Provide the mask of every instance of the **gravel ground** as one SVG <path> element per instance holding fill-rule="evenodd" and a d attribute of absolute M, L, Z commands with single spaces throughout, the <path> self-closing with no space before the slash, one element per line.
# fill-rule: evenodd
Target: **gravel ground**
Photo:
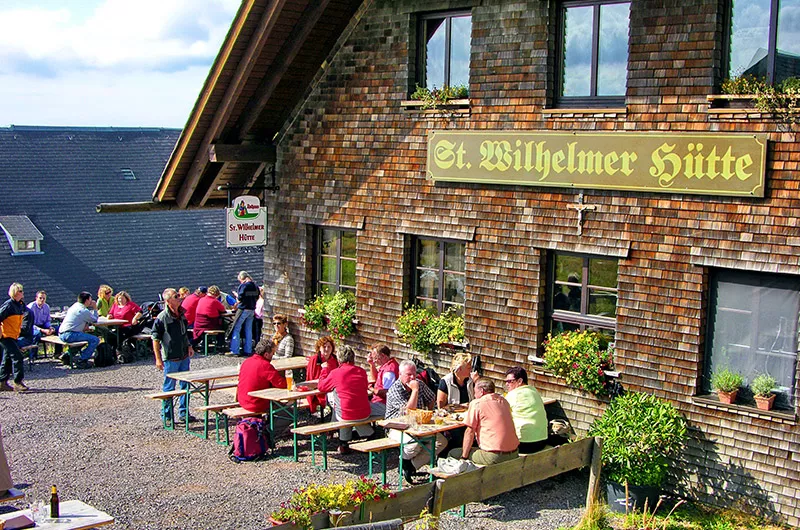
<path fill-rule="evenodd" d="M 116 517 L 116 524 L 105 528 L 168 529 L 256 529 L 269 527 L 266 516 L 296 488 L 311 482 L 343 481 L 367 472 L 366 455 L 331 456 L 327 473 L 311 466 L 308 442 L 300 444 L 300 462 L 291 462 L 291 438 L 279 433 L 279 458 L 264 462 L 235 464 L 227 459 L 227 448 L 182 432 L 164 431 L 158 415 L 159 403 L 144 398 L 144 394 L 159 390 L 162 378 L 152 362 L 140 361 L 134 364 L 87 370 L 71 370 L 49 360 L 38 362 L 25 381 L 32 390 L 26 394 L 0 393 L 0 417 L 6 450 L 15 484 L 26 492 L 26 501 L 49 498 L 49 485 L 58 485 L 61 500 L 79 499 Z M 442 529 L 554 529 L 575 524 L 580 516 L 588 480 L 586 473 L 574 472 L 468 506 L 466 520 L 447 514 L 442 518 Z M 193 369 L 239 363 L 236 359 L 217 356 L 192 360 Z M 212 402 L 224 402 L 233 397 L 221 391 L 212 396 Z M 25 507 L 25 502 L 0 507 L 0 512 Z M 395 458 L 388 479 L 396 485 Z"/>

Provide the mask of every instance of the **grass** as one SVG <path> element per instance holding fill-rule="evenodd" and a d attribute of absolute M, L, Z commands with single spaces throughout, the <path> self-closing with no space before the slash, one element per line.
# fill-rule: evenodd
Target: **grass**
<path fill-rule="evenodd" d="M 681 502 L 669 509 L 659 503 L 655 510 L 638 511 L 627 514 L 612 514 L 604 504 L 595 504 L 589 507 L 578 524 L 569 530 L 785 530 L 786 527 L 771 524 L 759 518 L 730 509 L 722 510 L 696 503 L 692 504 Z M 558 530 L 568 530 L 564 527 Z"/>

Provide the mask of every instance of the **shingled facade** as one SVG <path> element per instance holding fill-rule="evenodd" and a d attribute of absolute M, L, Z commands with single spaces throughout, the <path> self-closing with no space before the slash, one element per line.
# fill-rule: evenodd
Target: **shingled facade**
<path fill-rule="evenodd" d="M 673 402 L 690 421 L 690 441 L 670 480 L 672 490 L 718 505 L 734 506 L 800 526 L 800 433 L 798 429 L 797 321 L 800 307 L 800 239 L 797 228 L 800 150 L 796 126 L 757 112 L 749 101 L 739 110 L 717 95 L 734 59 L 743 47 L 730 45 L 731 30 L 743 17 L 727 0 L 550 1 L 466 0 L 332 0 L 328 2 L 250 0 L 243 2 L 177 148 L 153 196 L 156 200 L 182 207 L 206 205 L 225 199 L 219 185 L 252 186 L 272 159 L 208 159 L 207 150 L 215 144 L 237 144 L 243 154 L 254 144 L 276 145 L 278 192 L 268 197 L 269 238 L 265 253 L 265 285 L 274 308 L 294 316 L 322 282 L 356 289 L 358 334 L 349 340 L 362 351 L 373 341 L 388 341 L 401 358 L 410 354 L 395 337 L 394 324 L 406 304 L 424 299 L 439 306 L 463 306 L 470 349 L 481 355 L 487 375 L 499 381 L 506 368 L 520 364 L 533 373 L 533 382 L 546 396 L 557 398 L 577 431 L 585 432 L 608 402 L 573 390 L 536 364 L 548 331 L 558 326 L 598 327 L 614 334 L 616 363 L 624 389 L 652 393 Z M 603 143 L 605 176 L 626 174 L 622 152 L 654 137 L 688 150 L 672 162 L 686 164 L 687 182 L 672 189 L 613 187 L 613 179 L 558 187 L 511 184 L 504 179 L 467 182 L 428 179 L 431 158 L 459 165 L 458 147 L 436 153 L 428 139 L 468 133 L 481 138 L 499 131 L 508 135 L 531 133 L 540 146 L 569 134 Z M 764 413 L 747 403 L 723 406 L 709 390 L 710 371 L 730 361 L 780 378 L 779 409 Z M 449 79 L 468 84 L 468 100 L 428 111 L 408 99 L 417 85 Z M 774 31 L 766 57 L 757 53 L 746 71 L 786 72 L 799 50 L 775 52 Z M 576 66 L 592 47 L 591 35 L 613 35 L 612 45 L 593 54 L 591 84 Z M 760 150 L 751 159 L 724 151 L 735 141 L 748 141 Z M 303 350 L 311 352 L 317 334 L 293 326 Z M 759 181 L 748 193 L 729 194 L 726 186 L 752 178 Z M 426 63 L 438 46 L 453 50 L 449 63 Z M 566 151 L 550 155 L 551 170 L 574 164 Z M 789 16 L 777 41 L 792 44 L 793 21 Z M 511 152 L 502 164 L 527 166 Z M 511 147 L 524 145 L 522 136 L 509 136 Z M 688 188 L 714 180 L 700 193 Z M 769 28 L 748 35 L 768 35 Z"/>

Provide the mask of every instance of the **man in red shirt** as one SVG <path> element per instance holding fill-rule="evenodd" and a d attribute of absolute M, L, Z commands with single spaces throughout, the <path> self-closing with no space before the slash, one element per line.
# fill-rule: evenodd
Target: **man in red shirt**
<path fill-rule="evenodd" d="M 264 413 L 269 411 L 269 401 L 264 399 L 256 398 L 249 396 L 249 392 L 271 388 L 287 388 L 287 382 L 283 375 L 275 369 L 271 363 L 273 357 L 275 346 L 270 337 L 265 337 L 256 345 L 254 354 L 244 361 L 240 368 L 237 392 L 237 399 L 241 407 L 252 412 Z"/>
<path fill-rule="evenodd" d="M 196 308 L 199 301 L 202 298 L 207 295 L 207 288 L 203 286 L 197 288 L 194 292 L 183 299 L 181 305 L 184 309 L 186 319 L 190 327 L 194 325 Z"/>
<path fill-rule="evenodd" d="M 519 440 L 517 436 L 510 406 L 505 398 L 495 393 L 495 385 L 489 378 L 479 378 L 474 387 L 475 398 L 470 404 L 464 422 L 468 426 L 464 435 L 463 447 L 454 449 L 448 455 L 455 458 L 470 459 L 475 463 L 481 465 L 487 465 L 494 464 L 518 457 Z M 477 436 L 479 449 L 472 447 Z"/>
<path fill-rule="evenodd" d="M 367 359 L 369 365 L 371 378 L 373 382 L 370 389 L 372 393 L 372 415 L 384 416 L 386 408 L 386 395 L 388 390 L 397 379 L 399 375 L 399 365 L 396 359 L 392 358 L 390 349 L 385 343 L 376 343 L 370 348 L 370 352 Z"/>
<path fill-rule="evenodd" d="M 319 391 L 329 393 L 333 405 L 334 421 L 352 421 L 365 420 L 371 416 L 371 405 L 368 395 L 368 384 L 366 371 L 362 368 L 355 365 L 355 353 L 351 347 L 345 346 L 339 354 L 340 365 L 329 372 L 321 375 L 318 386 Z M 339 453 L 346 454 L 350 453 L 349 442 L 352 438 L 352 427 L 340 429 L 339 436 L 340 440 Z M 370 436 L 374 431 L 369 425 L 355 427 L 361 437 Z"/>

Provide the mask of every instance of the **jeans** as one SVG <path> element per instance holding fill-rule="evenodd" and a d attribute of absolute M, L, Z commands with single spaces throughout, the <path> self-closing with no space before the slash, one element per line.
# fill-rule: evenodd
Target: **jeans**
<path fill-rule="evenodd" d="M 87 361 L 92 358 L 93 353 L 101 341 L 97 336 L 86 333 L 74 331 L 67 331 L 59 334 L 59 338 L 64 342 L 71 343 L 85 341 L 89 344 L 80 353 L 80 360 Z"/>
<path fill-rule="evenodd" d="M 0 341 L 0 348 L 2 348 L 2 363 L 0 366 L 0 379 L 4 384 L 11 376 L 13 371 L 14 382 L 21 383 L 24 377 L 24 360 L 22 354 L 17 344 L 17 340 L 13 338 L 2 338 Z"/>
<path fill-rule="evenodd" d="M 254 310 L 246 310 L 241 310 L 241 311 L 239 316 L 234 324 L 234 326 L 231 338 L 231 353 L 235 354 L 239 354 L 240 331 L 244 325 L 245 336 L 243 348 L 244 355 L 252 355 L 252 338 L 254 314 Z"/>
<path fill-rule="evenodd" d="M 162 386 L 162 391 L 166 392 L 173 391 L 176 385 L 176 380 L 166 376 L 173 372 L 188 371 L 190 368 L 190 357 L 184 358 L 186 359 L 173 361 L 165 360 L 163 362 L 164 366 L 163 370 L 164 378 Z M 173 399 L 162 400 L 162 417 L 171 421 L 174 419 L 173 412 Z M 179 397 L 178 417 L 185 419 L 187 412 L 187 398 L 185 394 Z M 179 386 L 181 390 L 186 390 L 189 386 L 188 382 L 181 381 Z"/>

